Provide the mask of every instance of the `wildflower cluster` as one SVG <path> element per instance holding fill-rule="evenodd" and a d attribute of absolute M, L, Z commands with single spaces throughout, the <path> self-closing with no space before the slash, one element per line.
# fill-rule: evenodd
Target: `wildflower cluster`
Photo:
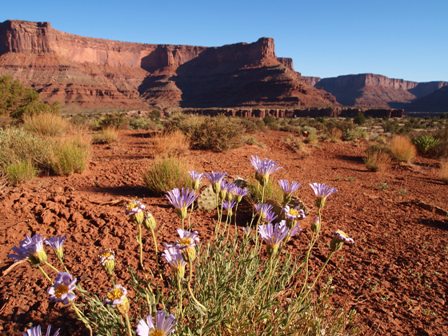
<path fill-rule="evenodd" d="M 287 335 L 295 333 L 300 320 L 314 315 L 307 312 L 310 294 L 333 255 L 342 249 L 344 245 L 354 245 L 354 240 L 341 230 L 334 231 L 330 246 L 328 257 L 316 276 L 310 278 L 312 253 L 323 227 L 323 211 L 327 204 L 328 197 L 336 192 L 335 188 L 319 183 L 309 184 L 315 196 L 316 214 L 311 222 L 309 235 L 298 235 L 305 230 L 304 221 L 308 214 L 296 195 L 302 185 L 298 182 L 280 178 L 277 182 L 283 193 L 282 203 L 265 198 L 264 189 L 281 168 L 275 161 L 252 156 L 250 161 L 255 170 L 255 177 L 263 189 L 261 198 L 253 207 L 252 221 L 245 226 L 243 237 L 237 225 L 238 206 L 250 195 L 242 179 L 231 180 L 225 172 L 202 173 L 190 170 L 191 188 L 174 188 L 166 194 L 166 198 L 175 210 L 180 220 L 177 230 L 177 237 L 172 243 L 164 243 L 162 252 L 158 254 L 157 222 L 153 214 L 141 200 L 131 200 L 126 206 L 125 212 L 131 222 L 136 225 L 140 270 L 131 272 L 131 281 L 120 284 L 115 273 L 117 263 L 115 251 L 107 247 L 99 251 L 98 264 L 109 276 L 109 290 L 101 293 L 90 293 L 81 287 L 77 278 L 69 272 L 64 260 L 65 236 L 57 236 L 46 239 L 38 234 L 24 238 L 9 256 L 16 262 L 25 260 L 40 271 L 49 282 L 48 299 L 60 304 L 69 306 L 78 319 L 83 323 L 90 334 L 122 334 L 144 336 L 168 336 L 172 334 L 258 334 L 251 325 L 270 325 L 269 334 Z M 206 248 L 202 247 L 198 231 L 193 230 L 191 218 L 195 209 L 195 202 L 205 188 L 202 184 L 208 180 L 215 199 L 217 218 L 214 222 L 215 230 Z M 287 243 L 292 239 L 305 239 L 311 236 L 306 253 L 297 260 L 284 251 L 291 248 Z M 151 259 L 146 256 L 143 250 L 145 236 L 143 227 L 151 232 L 155 253 Z M 53 249 L 62 271 L 50 263 L 45 244 Z M 32 336 L 42 336 L 42 327 L 36 326 L 27 330 L 23 335 Z M 60 336 L 59 329 L 51 335 L 51 326 L 47 326 L 46 336 Z M 229 301 L 236 310 L 232 318 Z M 280 300 L 288 296 L 288 306 Z M 154 262 L 157 268 L 151 270 L 148 266 Z M 249 197 L 244 204 L 250 205 Z M 185 228 L 186 219 L 189 227 Z"/>

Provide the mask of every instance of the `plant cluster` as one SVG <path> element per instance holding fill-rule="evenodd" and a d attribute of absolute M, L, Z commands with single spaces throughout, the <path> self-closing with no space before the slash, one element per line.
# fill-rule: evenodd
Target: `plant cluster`
<path fill-rule="evenodd" d="M 281 168 L 275 161 L 252 156 L 251 163 L 255 170 L 255 178 L 261 191 L 259 202 L 253 205 L 252 220 L 242 229 L 237 226 L 238 208 L 251 193 L 240 180 L 230 180 L 224 172 L 199 173 L 190 171 L 191 188 L 174 188 L 165 195 L 179 216 L 179 226 L 174 242 L 164 242 L 162 254 L 157 237 L 158 222 L 143 203 L 137 200 L 130 202 L 125 209 L 130 221 L 135 222 L 139 252 L 139 271 L 131 270 L 132 279 L 126 284 L 120 283 L 115 274 L 115 251 L 107 249 L 100 252 L 98 265 L 109 275 L 110 291 L 99 293 L 87 291 L 72 273 L 64 258 L 64 236 L 57 236 L 47 239 L 38 234 L 24 239 L 9 256 L 16 262 L 25 261 L 42 275 L 48 283 L 48 299 L 57 303 L 56 307 L 67 306 L 91 335 L 163 336 L 178 335 L 348 335 L 355 331 L 347 326 L 352 316 L 346 312 L 329 309 L 327 285 L 320 286 L 320 294 L 316 296 L 316 288 L 333 256 L 341 251 L 344 245 L 354 245 L 354 240 L 341 230 L 335 231 L 329 245 L 326 258 L 315 273 L 311 271 L 312 252 L 324 229 L 324 213 L 328 199 L 337 189 L 318 183 L 309 184 L 315 196 L 315 215 L 309 233 L 310 238 L 305 254 L 299 256 L 288 252 L 287 242 L 294 239 L 306 239 L 301 222 L 307 213 L 295 203 L 296 194 L 301 186 L 297 181 L 280 180 L 276 183 L 282 191 L 281 208 L 276 210 L 266 197 L 266 187 L 273 182 L 272 175 Z M 210 190 L 208 197 L 218 218 L 212 222 L 214 234 L 208 241 L 203 241 L 192 227 L 194 212 L 205 190 Z M 150 269 L 142 247 L 146 230 L 151 235 L 157 266 Z M 41 335 L 42 327 L 36 326 L 27 330 L 25 335 Z M 54 257 L 46 255 L 45 244 L 54 251 Z M 209 186 L 202 186 L 205 180 L 209 180 Z M 62 335 L 59 329 L 53 335 Z M 52 332 L 48 325 L 47 336 Z"/>

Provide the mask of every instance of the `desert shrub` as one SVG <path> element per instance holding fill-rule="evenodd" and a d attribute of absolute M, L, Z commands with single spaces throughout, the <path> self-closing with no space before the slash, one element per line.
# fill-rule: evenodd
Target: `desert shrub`
<path fill-rule="evenodd" d="M 277 118 L 269 114 L 267 114 L 263 119 L 264 124 L 269 128 L 272 129 L 277 130 L 279 129 L 279 125 L 281 121 Z"/>
<path fill-rule="evenodd" d="M 440 142 L 438 139 L 431 135 L 425 134 L 424 135 L 420 135 L 414 138 L 413 142 L 417 149 L 419 153 L 423 155 L 427 155 L 433 153 L 438 146 Z"/>
<path fill-rule="evenodd" d="M 438 145 L 434 150 L 434 154 L 439 157 L 441 157 L 448 158 L 448 125 L 445 125 L 443 128 L 436 133 L 435 137 L 438 141 Z"/>
<path fill-rule="evenodd" d="M 390 145 L 391 152 L 395 159 L 399 161 L 411 163 L 415 159 L 416 155 L 416 146 L 405 136 L 397 135 L 392 138 Z"/>
<path fill-rule="evenodd" d="M 135 130 L 159 130 L 163 129 L 163 125 L 160 122 L 147 117 L 133 117 L 129 119 L 129 128 Z"/>
<path fill-rule="evenodd" d="M 385 132 L 395 134 L 393 133 L 398 133 L 399 129 L 400 131 L 400 126 L 398 122 L 394 120 L 385 119 L 382 125 L 382 126 Z"/>
<path fill-rule="evenodd" d="M 191 143 L 191 147 L 194 149 L 204 149 L 219 152 L 238 147 L 243 143 L 244 128 L 241 124 L 238 119 L 219 116 L 218 117 L 206 118 L 201 125 L 194 130 L 190 137 Z"/>
<path fill-rule="evenodd" d="M 59 113 L 59 109 L 57 104 L 48 104 L 41 101 L 37 92 L 32 88 L 24 86 L 18 81 L 9 76 L 0 76 L 0 115 L 19 120 L 21 120 L 24 116 L 47 112 L 54 113 Z"/>
<path fill-rule="evenodd" d="M 182 162 L 182 161 L 176 158 L 168 157 L 170 158 L 160 158 L 156 159 L 149 169 L 144 173 L 143 177 L 145 184 L 150 191 L 155 194 L 162 194 L 176 187 L 185 187 L 190 185 L 191 183 L 187 168 Z"/>
<path fill-rule="evenodd" d="M 345 130 L 342 137 L 344 141 L 351 141 L 367 137 L 367 134 L 365 130 L 361 128 L 357 127 L 355 128 L 350 128 Z"/>
<path fill-rule="evenodd" d="M 288 135 L 288 136 L 282 139 L 282 141 L 287 149 L 290 151 L 294 153 L 300 153 L 304 154 L 308 152 L 306 145 L 304 143 L 301 138 L 292 135 Z"/>
<path fill-rule="evenodd" d="M 93 128 L 96 130 L 107 128 L 123 129 L 128 127 L 129 125 L 129 120 L 125 114 L 123 113 L 118 112 L 114 112 L 112 113 L 108 113 L 100 115 L 100 117 L 96 120 L 96 124 Z"/>
<path fill-rule="evenodd" d="M 5 168 L 5 175 L 9 183 L 13 185 L 16 185 L 21 183 L 33 179 L 37 175 L 37 171 L 33 164 L 30 160 L 22 160 L 18 161 L 8 164 Z"/>
<path fill-rule="evenodd" d="M 327 132 L 328 139 L 333 142 L 337 142 L 341 140 L 342 140 L 344 134 L 342 130 L 340 128 L 334 127 Z"/>
<path fill-rule="evenodd" d="M 439 174 L 440 179 L 447 184 L 448 184 L 448 161 L 443 161 L 442 160 L 440 169 Z"/>
<path fill-rule="evenodd" d="M 385 146 L 377 145 L 372 145 L 367 148 L 366 152 L 366 156 L 364 160 L 366 165 L 367 169 L 371 171 L 381 171 L 385 170 L 387 166 L 391 163 L 391 154 L 389 148 Z"/>
<path fill-rule="evenodd" d="M 246 133 L 254 133 L 265 129 L 265 125 L 263 121 L 259 119 L 253 119 L 243 118 L 239 118 L 239 121 L 244 128 Z"/>
<path fill-rule="evenodd" d="M 353 122 L 358 125 L 363 125 L 366 121 L 366 117 L 364 113 L 362 112 L 358 112 L 356 116 L 353 118 Z"/>
<path fill-rule="evenodd" d="M 38 169 L 49 169 L 51 158 L 51 149 L 47 141 L 22 129 L 16 128 L 7 128 L 9 129 L 0 130 L 0 170 L 4 170 L 4 168 L 10 164 L 21 161 L 30 162 Z"/>
<path fill-rule="evenodd" d="M 303 128 L 302 133 L 304 137 L 304 141 L 305 143 L 314 144 L 318 142 L 317 128 L 306 126 L 304 127 Z"/>
<path fill-rule="evenodd" d="M 53 157 L 52 156 L 51 169 L 57 175 L 69 175 L 75 173 L 82 173 L 87 167 L 90 156 L 90 141 L 77 136 L 71 138 L 60 140 L 54 143 L 52 147 Z"/>
<path fill-rule="evenodd" d="M 109 127 L 101 130 L 95 134 L 93 135 L 92 142 L 94 144 L 111 144 L 117 141 L 119 136 L 118 132 L 115 128 Z"/>
<path fill-rule="evenodd" d="M 189 139 L 179 130 L 177 130 L 172 133 L 167 133 L 153 138 L 154 150 L 157 156 L 166 157 L 178 157 L 183 155 L 188 152 L 189 148 Z"/>
<path fill-rule="evenodd" d="M 65 134 L 70 127 L 70 123 L 59 115 L 54 113 L 49 113 L 44 113 L 29 115 L 24 116 L 24 129 L 30 132 L 43 136 L 59 136 Z"/>

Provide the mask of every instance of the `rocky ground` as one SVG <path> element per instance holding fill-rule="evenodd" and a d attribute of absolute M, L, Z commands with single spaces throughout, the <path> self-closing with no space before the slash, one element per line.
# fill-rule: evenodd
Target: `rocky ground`
<path fill-rule="evenodd" d="M 319 256 L 325 255 L 332 230 L 341 228 L 355 239 L 356 245 L 343 251 L 329 267 L 328 274 L 333 276 L 335 288 L 334 303 L 356 310 L 357 322 L 366 335 L 448 335 L 447 306 L 447 284 L 448 222 L 443 210 L 448 208 L 448 186 L 437 180 L 437 161 L 420 159 L 411 167 L 397 165 L 382 173 L 368 172 L 361 160 L 366 144 L 340 143 L 322 143 L 305 156 L 291 152 L 284 148 L 280 140 L 286 133 L 270 131 L 255 136 L 264 147 L 249 145 L 223 153 L 192 151 L 183 158 L 191 167 L 201 171 L 222 170 L 233 176 L 249 177 L 254 173 L 249 162 L 250 155 L 255 154 L 277 160 L 285 168 L 276 176 L 299 180 L 303 185 L 299 194 L 307 204 L 312 204 L 312 191 L 306 186 L 310 182 L 323 182 L 338 188 L 338 192 L 329 199 L 323 230 L 325 235 L 314 253 L 313 263 L 321 263 Z M 90 166 L 85 174 L 66 177 L 40 177 L 22 186 L 6 190 L 0 198 L 0 264 L 1 278 L 0 299 L 0 334 L 17 336 L 30 322 L 63 326 L 65 335 L 71 334 L 76 327 L 67 309 L 59 309 L 48 303 L 47 284 L 38 273 L 27 265 L 20 265 L 9 271 L 10 261 L 6 255 L 26 234 L 37 233 L 47 236 L 62 234 L 67 235 L 66 250 L 67 264 L 85 287 L 101 292 L 109 287 L 97 257 L 100 247 L 108 247 L 117 251 L 117 276 L 124 281 L 128 278 L 127 267 L 137 267 L 137 245 L 135 241 L 134 227 L 126 218 L 121 201 L 131 198 L 141 198 L 157 218 L 159 241 L 172 241 L 178 221 L 166 198 L 150 196 L 143 186 L 142 171 L 150 165 L 156 154 L 146 133 L 125 131 L 116 145 L 95 145 Z M 213 230 L 209 214 L 198 214 L 193 217 L 193 225 L 204 238 Z M 306 244 L 306 233 L 289 248 L 301 253 Z M 149 238 L 144 250 L 151 256 L 152 248 Z"/>

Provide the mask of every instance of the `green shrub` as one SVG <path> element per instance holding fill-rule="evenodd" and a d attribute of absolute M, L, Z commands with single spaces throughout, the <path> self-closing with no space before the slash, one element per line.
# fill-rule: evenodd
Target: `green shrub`
<path fill-rule="evenodd" d="M 305 143 L 314 144 L 318 142 L 317 128 L 306 126 L 303 128 L 302 134 L 304 135 L 304 141 Z"/>
<path fill-rule="evenodd" d="M 38 169 L 47 169 L 50 167 L 51 157 L 51 149 L 47 141 L 22 129 L 14 128 L 7 128 L 9 129 L 0 130 L 0 170 L 4 170 L 5 167 L 12 163 L 23 161 L 29 161 Z"/>
<path fill-rule="evenodd" d="M 16 185 L 21 183 L 33 179 L 37 175 L 37 171 L 30 160 L 23 160 L 12 163 L 8 164 L 5 168 L 5 175 L 9 183 L 13 185 Z"/>
<path fill-rule="evenodd" d="M 39 135 L 46 136 L 58 136 L 62 135 L 66 133 L 70 126 L 69 122 L 58 114 L 45 112 L 45 113 L 24 116 L 24 129 L 28 131 Z"/>
<path fill-rule="evenodd" d="M 238 119 L 221 116 L 218 117 L 206 118 L 199 127 L 196 128 L 190 136 L 191 149 L 204 149 L 219 152 L 240 146 L 243 144 L 244 127 L 241 124 Z"/>
<path fill-rule="evenodd" d="M 82 173 L 87 167 L 90 155 L 90 144 L 86 141 L 80 138 L 76 138 L 69 139 L 55 143 L 52 147 L 53 151 L 53 157 L 51 165 L 52 171 L 57 175 L 69 175 L 75 173 Z"/>
<path fill-rule="evenodd" d="M 117 130 L 113 128 L 105 128 L 93 135 L 92 142 L 94 144 L 111 144 L 117 141 L 119 136 Z"/>
<path fill-rule="evenodd" d="M 351 141 L 367 137 L 367 135 L 366 131 L 360 128 L 356 127 L 357 128 L 353 128 L 347 129 L 343 132 L 342 139 L 345 141 Z"/>
<path fill-rule="evenodd" d="M 439 157 L 448 158 L 448 125 L 444 125 L 446 126 L 437 132 L 435 136 L 438 141 L 438 145 L 434 150 L 435 155 Z"/>
<path fill-rule="evenodd" d="M 423 155 L 427 155 L 433 153 L 438 146 L 440 142 L 440 140 L 431 135 L 420 135 L 414 138 L 413 141 L 414 145 L 416 146 L 419 153 Z"/>
<path fill-rule="evenodd" d="M 356 116 L 353 118 L 353 122 L 358 125 L 363 125 L 366 121 L 366 117 L 364 113 L 362 112 L 358 112 Z"/>
<path fill-rule="evenodd" d="M 170 157 L 166 158 L 162 158 L 156 159 L 150 168 L 144 173 L 143 177 L 145 184 L 152 193 L 157 194 L 162 194 L 176 187 L 185 187 L 190 186 L 191 180 L 186 167 L 179 159 Z"/>

